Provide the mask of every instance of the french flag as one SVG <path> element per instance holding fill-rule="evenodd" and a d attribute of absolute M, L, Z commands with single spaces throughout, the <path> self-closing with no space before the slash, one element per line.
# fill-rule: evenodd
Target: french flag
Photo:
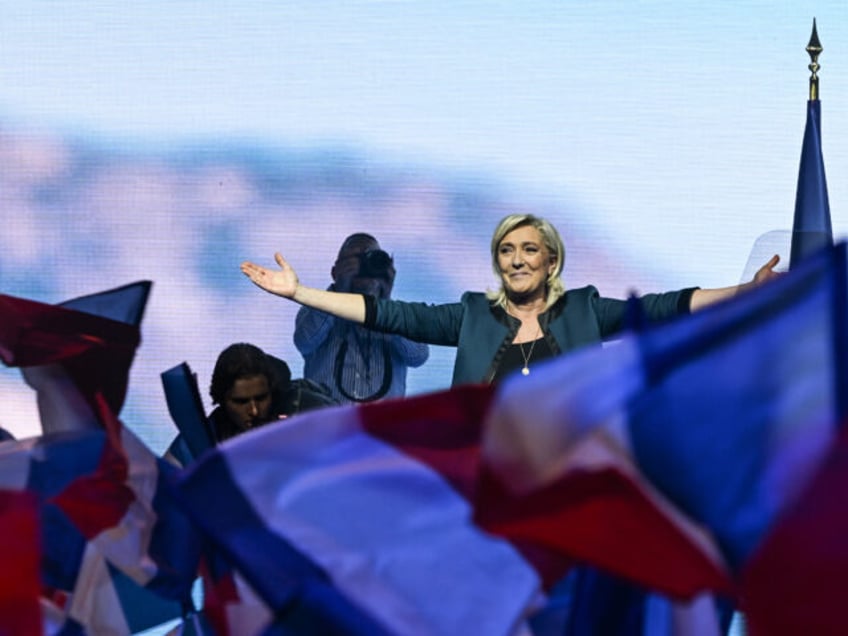
<path fill-rule="evenodd" d="M 21 579 L 17 594 L 33 590 L 26 583 L 34 579 L 39 616 L 47 633 L 130 634 L 182 615 L 190 602 L 191 586 L 198 570 L 199 544 L 193 528 L 173 494 L 171 483 L 176 477 L 176 469 L 157 457 L 125 427 L 120 427 L 117 439 L 105 430 L 56 433 L 26 440 L 4 442 L 0 451 L 0 494 L 33 505 L 27 533 L 21 511 L 14 518 L 0 513 L 0 530 L 8 539 L 13 531 L 21 533 L 3 545 L 16 550 L 11 566 L 26 561 L 31 569 Z M 9 595 L 0 599 L 0 633 L 20 633 L 2 631 L 17 622 L 25 605 L 11 607 Z M 25 633 L 43 633 L 41 629 Z"/>
<path fill-rule="evenodd" d="M 31 540 L 38 544 L 38 559 L 31 573 L 40 583 L 39 613 L 44 633 L 130 634 L 181 615 L 190 603 L 190 589 L 197 572 L 199 546 L 192 527 L 173 495 L 171 484 L 175 479 L 176 469 L 155 456 L 117 417 L 126 393 L 130 366 L 140 339 L 139 325 L 151 285 L 144 281 L 53 306 L 9 296 L 0 296 L 0 356 L 6 365 L 19 366 L 28 384 L 36 390 L 44 435 L 34 439 L 4 442 L 0 450 L 0 489 L 34 501 L 34 532 L 18 539 L 20 546 Z M 0 615 L 0 630 L 6 629 L 18 619 L 16 612 Z"/>
<path fill-rule="evenodd" d="M 95 429 L 105 425 L 99 418 L 98 395 L 105 401 L 109 412 L 118 415 L 123 405 L 129 381 L 129 371 L 141 339 L 139 327 L 152 285 L 150 281 L 140 281 L 117 288 L 73 299 L 55 306 L 17 297 L 0 294 L 0 358 L 6 365 L 19 367 L 26 382 L 36 393 L 42 429 L 45 433 L 60 431 Z"/>
<path fill-rule="evenodd" d="M 265 611 L 295 633 L 312 633 L 316 629 L 348 634 L 496 634 L 531 633 L 533 616 L 546 604 L 546 590 L 580 560 L 593 562 L 682 594 L 710 588 L 728 589 L 720 555 L 701 529 L 677 511 L 606 444 L 593 440 L 574 446 L 577 459 L 561 466 L 566 475 L 529 493 L 513 493 L 503 486 L 485 453 L 484 429 L 491 423 L 490 411 L 497 397 L 493 387 L 466 387 L 438 394 L 357 407 L 341 407 L 303 414 L 232 440 L 206 456 L 185 475 L 180 487 L 188 512 L 267 606 Z M 236 615 L 238 595 L 230 595 L 232 616 L 216 624 L 220 633 L 249 633 Z M 206 616 L 227 617 L 227 608 L 219 606 Z M 631 548 L 641 538 L 639 551 Z"/>
<path fill-rule="evenodd" d="M 305 413 L 240 437 L 207 455 L 189 470 L 180 487 L 188 511 L 276 616 L 290 629 L 300 627 L 298 633 L 392 634 L 441 633 L 510 634 L 542 601 L 539 575 L 510 543 L 487 534 L 473 522 L 469 493 L 479 461 L 479 411 L 489 399 L 488 390 L 468 389 L 431 397 L 387 402 L 374 408 L 349 406 Z M 406 438 L 410 455 L 379 435 L 393 431 Z M 446 473 L 438 473 L 425 460 L 441 464 Z"/>

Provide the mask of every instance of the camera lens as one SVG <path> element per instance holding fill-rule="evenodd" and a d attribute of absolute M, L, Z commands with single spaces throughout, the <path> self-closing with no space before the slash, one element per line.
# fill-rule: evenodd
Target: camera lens
<path fill-rule="evenodd" d="M 369 250 L 361 255 L 360 270 L 359 275 L 363 277 L 381 278 L 390 279 L 389 272 L 392 265 L 392 259 L 390 255 L 382 250 Z"/>

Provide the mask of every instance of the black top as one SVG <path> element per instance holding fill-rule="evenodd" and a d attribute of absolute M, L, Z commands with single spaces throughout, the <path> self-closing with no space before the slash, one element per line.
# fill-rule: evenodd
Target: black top
<path fill-rule="evenodd" d="M 525 357 L 528 370 L 532 373 L 534 366 L 543 360 L 555 356 L 554 352 L 544 337 L 541 337 L 535 341 L 509 345 L 506 349 L 493 379 L 494 384 L 514 373 L 525 367 Z"/>

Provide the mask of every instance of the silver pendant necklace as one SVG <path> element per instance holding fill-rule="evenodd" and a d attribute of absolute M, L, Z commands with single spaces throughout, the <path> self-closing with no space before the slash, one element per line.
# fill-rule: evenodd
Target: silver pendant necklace
<path fill-rule="evenodd" d="M 529 349 L 526 353 L 523 345 L 526 343 L 518 343 L 524 363 L 524 364 L 521 370 L 522 375 L 527 376 L 530 374 L 529 363 L 536 343 L 541 336 L 541 326 L 537 323 L 537 328 L 536 337 L 532 341 Z M 522 320 L 510 311 L 508 303 L 506 309 L 507 313 L 515 318 Z"/>
<path fill-rule="evenodd" d="M 532 341 L 531 345 L 528 352 L 526 354 L 523 345 L 525 343 L 519 343 L 520 350 L 524 361 L 524 365 L 521 371 L 522 375 L 526 376 L 530 374 L 529 365 L 529 361 L 532 355 L 533 350 L 536 342 L 538 338 Z"/>

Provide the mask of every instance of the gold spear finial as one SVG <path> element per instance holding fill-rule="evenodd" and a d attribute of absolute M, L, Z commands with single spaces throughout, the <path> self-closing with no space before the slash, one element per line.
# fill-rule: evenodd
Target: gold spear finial
<path fill-rule="evenodd" d="M 819 99 L 819 80 L 817 73 L 820 68 L 818 62 L 818 58 L 823 50 L 818 38 L 816 27 L 815 17 L 813 21 L 812 33 L 806 49 L 811 59 L 811 63 L 807 66 L 811 72 L 811 76 L 809 82 L 809 100 L 813 101 Z"/>

